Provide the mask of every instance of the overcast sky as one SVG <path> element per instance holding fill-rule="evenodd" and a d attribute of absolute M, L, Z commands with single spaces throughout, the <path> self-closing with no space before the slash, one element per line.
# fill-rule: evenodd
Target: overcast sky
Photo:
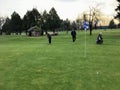
<path fill-rule="evenodd" d="M 117 3 L 116 0 L 0 0 L 0 16 L 7 16 L 11 17 L 9 16 L 14 12 L 12 11 L 16 11 L 22 18 L 24 16 L 27 11 L 28 10 L 32 10 L 33 8 L 37 8 L 39 12 L 43 12 L 45 10 L 49 11 L 53 6 L 56 10 L 61 19 L 65 19 L 67 18 L 71 20 L 75 20 L 79 14 L 80 15 L 83 11 L 89 10 L 90 5 L 91 6 L 95 6 L 94 5 L 96 6 L 96 4 L 100 4 L 99 8 L 100 8 L 101 11 L 108 15 L 113 15 L 114 13 L 114 11 L 117 6 L 116 7 Z"/>

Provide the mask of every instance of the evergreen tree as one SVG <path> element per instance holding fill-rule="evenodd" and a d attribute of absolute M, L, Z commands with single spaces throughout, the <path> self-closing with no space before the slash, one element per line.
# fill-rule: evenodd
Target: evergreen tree
<path fill-rule="evenodd" d="M 28 21 L 29 23 L 28 17 L 27 19 L 27 15 L 24 15 L 22 22 L 22 28 L 24 32 L 25 30 L 27 36 L 27 31 L 30 27 Z"/>
<path fill-rule="evenodd" d="M 112 19 L 109 24 L 109 28 L 112 29 L 116 27 L 114 20 Z"/>
<path fill-rule="evenodd" d="M 34 20 L 33 24 L 34 26 L 37 25 L 39 27 L 41 27 L 42 21 L 42 16 L 41 15 L 36 8 L 32 8 L 34 9 L 31 11 L 33 15 L 33 22 Z"/>
<path fill-rule="evenodd" d="M 31 11 L 26 11 L 28 12 L 24 15 L 23 20 L 23 25 L 22 26 L 23 28 L 26 32 L 27 34 L 27 30 L 31 27 L 36 26 L 41 27 L 42 25 L 42 16 L 41 15 L 36 8 L 32 8 L 34 9 Z"/>
<path fill-rule="evenodd" d="M 11 26 L 12 32 L 14 32 L 18 35 L 19 32 L 21 35 L 22 30 L 21 26 L 22 28 L 22 21 L 19 14 L 15 12 L 13 12 L 13 14 L 11 16 Z"/>
<path fill-rule="evenodd" d="M 12 31 L 11 28 L 11 20 L 7 17 L 3 26 L 2 25 L 2 30 L 5 34 L 6 32 L 6 35 L 10 35 Z"/>
<path fill-rule="evenodd" d="M 47 34 L 47 32 L 50 28 L 50 16 L 45 9 L 42 16 L 42 28 Z"/>
<path fill-rule="evenodd" d="M 54 8 L 53 6 L 49 12 L 50 18 L 50 24 L 49 22 L 50 26 L 50 28 L 54 33 L 55 31 L 55 29 L 59 28 L 61 24 L 61 21 L 55 9 Z"/>
<path fill-rule="evenodd" d="M 66 20 L 61 20 L 61 28 L 64 30 L 66 30 L 67 35 L 69 30 L 70 30 L 70 25 L 71 27 L 70 22 L 67 18 Z"/>
<path fill-rule="evenodd" d="M 118 14 L 114 17 L 118 19 L 119 19 L 120 22 L 120 0 L 117 0 L 118 4 L 117 8 L 115 10 L 117 13 Z"/>

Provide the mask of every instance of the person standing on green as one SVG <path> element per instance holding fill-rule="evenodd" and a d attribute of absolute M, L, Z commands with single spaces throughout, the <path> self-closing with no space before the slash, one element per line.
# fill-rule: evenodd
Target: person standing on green
<path fill-rule="evenodd" d="M 50 34 L 48 33 L 47 32 L 47 36 L 49 44 L 51 44 L 51 40 L 52 38 Z"/>
<path fill-rule="evenodd" d="M 71 31 L 72 41 L 75 42 L 76 40 L 76 31 L 74 30 Z"/>

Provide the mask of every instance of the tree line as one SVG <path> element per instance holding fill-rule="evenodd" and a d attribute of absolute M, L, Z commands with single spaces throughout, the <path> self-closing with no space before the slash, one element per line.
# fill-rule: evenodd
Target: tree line
<path fill-rule="evenodd" d="M 97 29 L 98 27 L 98 26 L 97 26 L 100 20 L 100 16 L 102 16 L 99 11 L 95 8 L 90 8 L 89 14 L 84 14 L 83 13 L 82 18 L 78 19 L 75 20 L 77 21 L 72 21 L 72 22 L 68 19 L 64 20 L 60 19 L 59 14 L 58 16 L 57 12 L 53 6 L 48 13 L 45 9 L 42 13 L 38 13 L 40 12 L 35 8 L 34 8 L 31 10 L 27 11 L 25 15 L 24 15 L 22 19 L 18 13 L 14 11 L 9 19 L 9 17 L 6 18 L 0 17 L 0 35 L 4 34 L 3 33 L 7 35 L 12 35 L 10 34 L 15 33 L 17 35 L 23 33 L 21 32 L 25 32 L 27 36 L 28 29 L 34 26 L 38 26 L 42 31 L 41 35 L 43 35 L 44 32 L 51 31 L 55 32 L 58 31 L 63 30 L 61 31 L 65 30 L 68 34 L 68 31 L 74 29 L 78 30 L 83 29 L 83 21 L 86 20 L 90 23 L 88 24 L 92 23 L 92 29 Z M 116 20 L 117 18 L 120 22 L 120 5 L 118 5 L 116 9 L 114 10 L 118 13 L 117 14 L 115 17 Z M 114 20 L 111 20 L 109 24 L 108 28 L 116 28 L 116 24 L 115 24 Z M 90 30 L 90 34 L 92 34 L 92 30 Z M 116 0 L 119 2 L 117 3 L 120 3 L 120 0 Z M 100 27 L 102 26 L 99 26 L 99 28 Z M 120 26 L 119 24 L 118 26 Z"/>
<path fill-rule="evenodd" d="M 1 20 L 1 24 L 0 26 L 2 26 L 0 29 L 0 33 L 2 36 L 2 32 L 3 33 L 7 35 L 12 35 L 10 34 L 15 33 L 17 35 L 19 34 L 20 36 L 22 32 L 25 32 L 27 36 L 28 29 L 34 26 L 37 26 L 43 30 L 43 33 L 41 33 L 42 36 L 44 32 L 51 31 L 56 32 L 56 30 L 65 30 L 76 29 L 76 23 L 74 22 L 70 23 L 70 20 L 67 19 L 65 20 L 60 19 L 59 14 L 58 16 L 57 12 L 53 6 L 48 13 L 45 9 L 42 13 L 38 13 L 40 12 L 35 8 L 34 8 L 31 10 L 27 11 L 25 15 L 24 15 L 22 19 L 18 13 L 14 11 L 11 16 L 11 18 L 8 17 L 2 21 Z M 2 24 L 3 22 L 3 25 Z"/>

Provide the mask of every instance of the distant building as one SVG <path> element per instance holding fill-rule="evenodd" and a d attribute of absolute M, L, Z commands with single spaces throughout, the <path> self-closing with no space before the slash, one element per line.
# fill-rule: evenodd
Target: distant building
<path fill-rule="evenodd" d="M 28 30 L 28 36 L 35 36 L 33 37 L 41 36 L 41 32 L 42 32 L 41 28 L 38 27 L 38 26 L 34 26 L 29 29 Z"/>

